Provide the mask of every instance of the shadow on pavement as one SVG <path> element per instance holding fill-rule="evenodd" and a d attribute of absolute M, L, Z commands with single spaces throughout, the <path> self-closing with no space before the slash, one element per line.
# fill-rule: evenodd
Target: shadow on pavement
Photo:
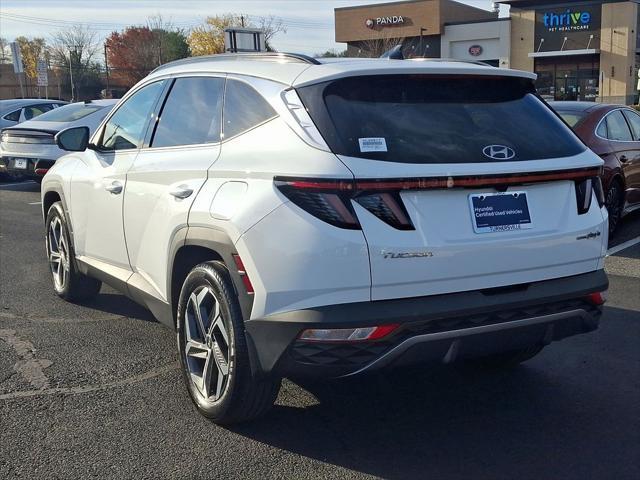
<path fill-rule="evenodd" d="M 127 317 L 133 319 L 153 322 L 157 322 L 149 310 L 139 305 L 122 294 L 109 292 L 103 293 L 101 292 L 98 296 L 91 300 L 81 303 L 82 306 L 107 313 Z"/>
<path fill-rule="evenodd" d="M 610 379 L 614 376 L 637 371 L 639 355 L 630 352 L 635 340 L 618 346 L 620 356 L 631 360 L 625 368 L 616 369 L 617 356 L 584 361 L 584 354 L 577 358 L 575 349 L 563 349 L 562 345 L 551 347 L 529 363 L 510 370 L 496 371 L 454 367 L 436 367 L 387 372 L 345 381 L 299 383 L 310 395 L 305 406 L 297 407 L 293 391 L 300 395 L 300 390 L 286 383 L 279 399 L 279 405 L 265 418 L 253 424 L 232 428 L 237 433 L 290 452 L 383 478 L 483 479 L 566 478 L 640 478 L 640 447 L 638 429 L 638 386 L 622 385 Z M 610 333 L 605 332 L 593 350 L 600 356 Z M 610 308 L 614 315 L 637 316 L 637 312 Z"/>
<path fill-rule="evenodd" d="M 13 183 L 4 183 L 0 180 L 0 191 L 12 191 L 35 192 L 40 192 L 40 184 L 34 181 L 29 181 Z"/>

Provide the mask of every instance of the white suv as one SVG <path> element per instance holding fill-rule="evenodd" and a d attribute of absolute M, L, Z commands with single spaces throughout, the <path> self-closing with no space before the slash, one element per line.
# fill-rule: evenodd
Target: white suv
<path fill-rule="evenodd" d="M 528 359 L 552 341 L 596 329 L 608 282 L 602 266 L 607 243 L 607 217 L 598 176 L 603 164 L 534 92 L 534 74 L 467 63 L 378 59 L 325 62 L 293 54 L 249 54 L 192 58 L 168 64 L 151 73 L 124 97 L 90 139 L 86 127 L 67 129 L 56 136 L 57 145 L 73 153 L 60 159 L 44 178 L 42 193 L 48 253 L 55 291 L 69 301 L 97 294 L 103 281 L 148 307 L 159 321 L 177 330 L 178 347 L 188 390 L 200 412 L 220 424 L 258 417 L 274 402 L 283 375 L 347 376 L 384 367 L 429 361 L 450 362 L 473 359 L 494 364 L 511 364 Z"/>

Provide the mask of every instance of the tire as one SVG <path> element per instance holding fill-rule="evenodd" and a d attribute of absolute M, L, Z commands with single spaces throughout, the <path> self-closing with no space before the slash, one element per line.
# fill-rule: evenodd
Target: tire
<path fill-rule="evenodd" d="M 612 182 L 606 195 L 605 203 L 609 216 L 609 234 L 612 235 L 619 225 L 624 207 L 624 193 L 622 184 L 619 179 L 612 180 Z"/>
<path fill-rule="evenodd" d="M 483 368 L 492 369 L 506 369 L 515 367 L 522 363 L 531 359 L 543 350 L 543 346 L 536 345 L 519 350 L 505 352 L 473 359 L 466 362 L 465 363 Z"/>
<path fill-rule="evenodd" d="M 54 289 L 57 295 L 68 301 L 76 301 L 89 299 L 94 297 L 100 292 L 101 282 L 82 274 L 78 270 L 65 216 L 61 202 L 55 202 L 49 209 L 46 220 L 46 234 L 45 239 L 47 256 L 52 276 Z"/>
<path fill-rule="evenodd" d="M 232 424 L 252 420 L 266 413 L 272 406 L 280 389 L 281 379 L 268 376 L 257 377 L 252 371 L 241 311 L 229 273 L 222 262 L 213 261 L 201 264 L 192 269 L 183 283 L 177 310 L 177 338 L 184 379 L 189 393 L 198 411 L 204 416 L 219 424 Z"/>

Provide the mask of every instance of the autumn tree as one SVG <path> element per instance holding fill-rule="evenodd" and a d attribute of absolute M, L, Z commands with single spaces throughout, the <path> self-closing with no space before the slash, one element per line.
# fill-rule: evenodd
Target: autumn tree
<path fill-rule="evenodd" d="M 106 40 L 108 63 L 113 76 L 123 80 L 126 84 L 130 86 L 136 83 L 144 77 L 159 64 L 159 60 L 156 56 L 156 50 L 153 45 L 154 39 L 154 33 L 147 27 L 130 27 L 121 32 L 113 32 Z"/>
<path fill-rule="evenodd" d="M 130 27 L 120 32 L 113 32 L 106 40 L 108 62 L 110 70 L 114 76 L 122 80 L 130 86 L 136 83 L 158 66 L 164 63 L 188 56 L 189 50 L 184 33 L 179 30 L 168 30 L 164 28 L 144 26 L 145 27 Z"/>
<path fill-rule="evenodd" d="M 37 38 L 29 39 L 23 36 L 21 36 L 16 38 L 15 42 L 19 45 L 24 68 L 26 76 L 32 79 L 37 78 L 37 65 L 38 59 L 45 56 L 46 48 L 46 41 L 42 38 Z"/>
<path fill-rule="evenodd" d="M 255 21 L 251 20 L 252 16 L 233 14 L 226 14 L 206 18 L 203 24 L 192 29 L 187 39 L 192 55 L 197 56 L 224 53 L 225 49 L 224 29 L 228 28 L 244 26 L 250 28 L 259 28 L 265 33 L 265 41 L 267 50 L 273 50 L 271 41 L 277 33 L 286 33 L 286 28 L 281 21 L 272 16 L 262 17 L 258 17 Z"/>

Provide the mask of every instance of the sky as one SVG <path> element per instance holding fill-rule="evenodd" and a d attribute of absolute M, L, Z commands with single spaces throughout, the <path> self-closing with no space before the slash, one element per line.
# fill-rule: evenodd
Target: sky
<path fill-rule="evenodd" d="M 313 54 L 332 49 L 342 50 L 347 47 L 334 41 L 334 8 L 339 7 L 389 2 L 389 0 L 219 0 L 65 0 L 0 0 L 0 36 L 12 41 L 16 36 L 41 37 L 47 39 L 50 35 L 75 23 L 89 25 L 102 39 L 112 32 L 133 24 L 144 25 L 149 16 L 160 15 L 175 25 L 186 30 L 203 22 L 206 16 L 227 13 L 243 13 L 253 17 L 273 15 L 283 22 L 288 32 L 277 35 L 273 42 L 277 50 Z M 463 3 L 489 10 L 493 2 L 489 0 L 457 0 Z"/>

